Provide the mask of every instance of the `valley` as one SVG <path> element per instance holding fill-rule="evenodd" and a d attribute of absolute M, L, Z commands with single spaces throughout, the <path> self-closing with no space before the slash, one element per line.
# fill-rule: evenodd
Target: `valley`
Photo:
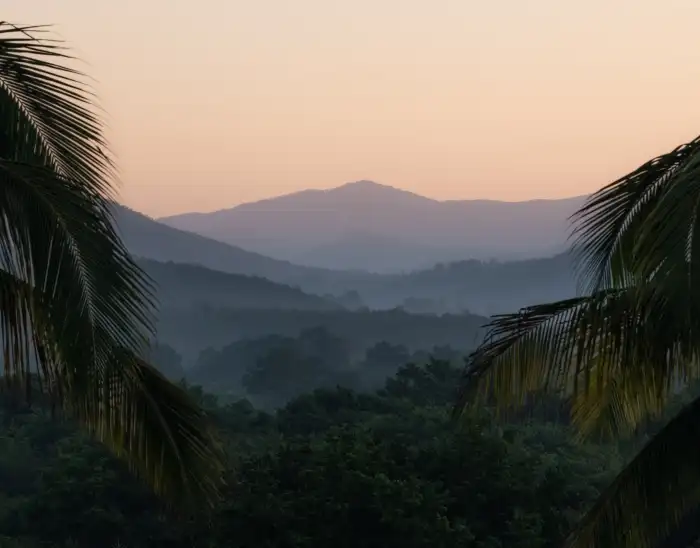
<path fill-rule="evenodd" d="M 9 0 L 0 28 L 0 548 L 700 548 L 700 367 L 700 300 L 694 298 L 700 242 L 700 136 L 693 139 L 697 2 L 675 9 L 617 3 L 470 2 L 144 2 L 94 3 Z"/>
<path fill-rule="evenodd" d="M 175 356 L 167 361 L 185 376 L 195 378 L 205 355 L 234 345 L 263 340 L 267 337 L 297 337 L 308 330 L 317 328 L 344 341 L 347 357 L 356 360 L 375 345 L 385 343 L 405 349 L 408 354 L 436 348 L 448 348 L 464 356 L 483 338 L 483 328 L 490 315 L 511 311 L 538 302 L 570 298 L 576 294 L 572 262 L 568 254 L 562 253 L 548 257 L 505 261 L 471 259 L 434 264 L 428 268 L 402 273 L 372 273 L 360 269 L 346 270 L 304 266 L 245 250 L 239 247 L 173 227 L 121 206 L 116 206 L 115 215 L 117 227 L 128 248 L 138 258 L 138 263 L 155 282 L 159 306 L 156 341 Z"/>

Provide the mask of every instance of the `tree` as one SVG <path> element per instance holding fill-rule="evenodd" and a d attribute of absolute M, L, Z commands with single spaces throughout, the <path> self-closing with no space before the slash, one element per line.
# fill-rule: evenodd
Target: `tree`
<path fill-rule="evenodd" d="M 364 358 L 357 369 L 356 380 L 357 387 L 366 390 L 371 390 L 383 385 L 387 378 L 395 374 L 398 368 L 410 361 L 410 355 L 408 349 L 402 345 L 396 345 L 385 341 L 381 341 L 366 349 Z"/>
<path fill-rule="evenodd" d="M 493 318 L 486 341 L 471 355 L 465 374 L 458 411 L 485 397 L 504 408 L 524 401 L 534 392 L 544 390 L 569 398 L 572 420 L 584 434 L 621 435 L 630 433 L 652 415 L 657 417 L 678 390 L 700 377 L 700 157 L 700 137 L 650 161 L 595 193 L 575 216 L 573 255 L 580 272 L 583 297 L 526 308 L 517 313 Z M 662 542 L 700 503 L 700 399 L 695 399 L 678 411 L 650 440 L 606 490 L 567 541 L 574 548 L 635 546 L 642 548 Z"/>
<path fill-rule="evenodd" d="M 45 28 L 0 23 L 0 280 L 0 334 L 4 363 L 5 385 L 25 395 L 37 389 L 48 402 L 66 412 L 120 456 L 161 494 L 175 502 L 190 494 L 215 494 L 221 475 L 221 458 L 206 416 L 182 391 L 168 381 L 142 358 L 152 335 L 154 295 L 152 284 L 128 254 L 113 225 L 115 173 L 93 92 L 61 43 L 44 38 Z"/>
<path fill-rule="evenodd" d="M 294 339 L 288 342 L 278 345 L 256 360 L 255 364 L 247 371 L 243 378 L 243 384 L 249 394 L 285 401 L 302 393 L 306 390 L 318 386 L 322 386 L 328 371 L 319 357 L 306 354 Z"/>
<path fill-rule="evenodd" d="M 297 340 L 304 353 L 310 356 L 316 357 L 330 368 L 338 370 L 347 369 L 348 365 L 349 349 L 345 340 L 337 336 L 324 327 L 318 326 L 311 328 L 305 329 L 300 332 Z"/>

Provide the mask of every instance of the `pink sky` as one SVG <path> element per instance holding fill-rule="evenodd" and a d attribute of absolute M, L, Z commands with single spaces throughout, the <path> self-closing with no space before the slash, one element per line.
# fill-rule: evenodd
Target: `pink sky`
<path fill-rule="evenodd" d="M 212 210 L 305 188 L 330 188 L 356 179 L 369 179 L 439 199 L 487 198 L 511 200 L 575 195 L 589 192 L 650 158 L 700 134 L 700 32 L 700 3 L 696 0 L 589 0 L 581 3 L 556 0 L 436 0 L 253 0 L 121 0 L 117 2 L 76 0 L 6 0 L 1 17 L 16 23 L 51 23 L 88 63 L 110 117 L 110 138 L 119 157 L 123 181 L 122 200 L 130 206 L 155 216 L 192 210 Z"/>

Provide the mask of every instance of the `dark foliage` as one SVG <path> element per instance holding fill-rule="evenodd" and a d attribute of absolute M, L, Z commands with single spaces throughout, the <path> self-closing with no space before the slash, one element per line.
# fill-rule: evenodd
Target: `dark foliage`
<path fill-rule="evenodd" d="M 458 369 L 445 362 L 433 361 L 424 366 L 405 366 L 376 394 L 363 394 L 345 388 L 320 389 L 297 398 L 273 415 L 259 411 L 243 400 L 225 405 L 195 386 L 189 392 L 213 417 L 227 440 L 230 470 L 224 500 L 209 514 L 187 516 L 170 514 L 102 448 L 89 442 L 68 424 L 57 425 L 39 412 L 3 411 L 4 425 L 0 439 L 0 533 L 8 538 L 0 546 L 32 547 L 112 547 L 118 542 L 128 548 L 300 547 L 442 547 L 471 546 L 481 548 L 554 548 L 618 466 L 618 455 L 612 448 L 574 445 L 561 427 L 541 422 L 499 428 L 486 412 L 458 429 L 447 419 Z"/>

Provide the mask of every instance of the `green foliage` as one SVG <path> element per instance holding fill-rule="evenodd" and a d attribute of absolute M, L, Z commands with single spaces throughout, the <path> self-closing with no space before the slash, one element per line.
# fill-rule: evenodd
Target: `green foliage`
<path fill-rule="evenodd" d="M 456 430 L 449 419 L 450 401 L 459 370 L 446 362 L 434 361 L 423 366 L 405 366 L 377 393 L 369 394 L 341 388 L 321 389 L 298 397 L 274 414 L 263 413 L 244 401 L 223 404 L 197 387 L 185 386 L 192 398 L 210 412 L 229 449 L 228 480 L 221 502 L 210 512 L 191 515 L 171 514 L 140 484 L 132 480 L 121 463 L 73 429 L 72 424 L 56 424 L 38 412 L 5 411 L 0 446 L 0 529 L 6 536 L 45 548 L 111 546 L 118 542 L 129 548 L 310 547 L 318 546 L 404 548 L 428 546 L 494 548 L 554 548 L 619 466 L 619 457 L 614 448 L 574 444 L 564 429 L 553 424 L 531 423 L 501 427 L 485 411 Z"/>

